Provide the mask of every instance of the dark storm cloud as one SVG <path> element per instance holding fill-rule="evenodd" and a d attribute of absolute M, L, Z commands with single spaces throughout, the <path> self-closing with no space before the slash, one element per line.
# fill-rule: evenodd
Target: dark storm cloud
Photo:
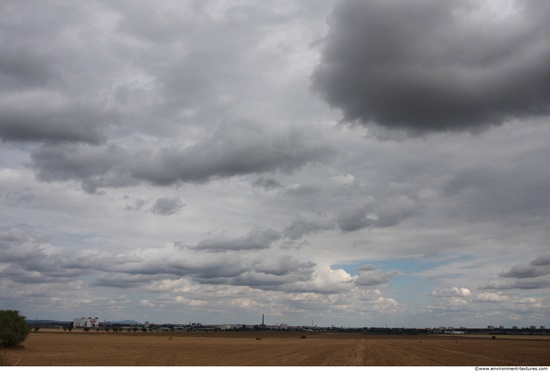
<path fill-rule="evenodd" d="M 179 198 L 160 198 L 156 201 L 151 210 L 154 213 L 160 215 L 170 215 L 178 213 L 184 205 Z"/>
<path fill-rule="evenodd" d="M 550 15 L 550 8 L 547 4 L 535 1 L 517 1 L 515 13 L 499 15 L 498 11 L 487 11 L 488 3 L 473 1 L 396 1 L 373 0 L 369 1 L 342 1 L 335 8 L 329 21 L 330 31 L 325 41 L 321 62 L 312 75 L 314 89 L 330 105 L 342 110 L 345 121 L 376 124 L 391 129 L 402 129 L 415 135 L 434 131 L 478 131 L 510 119 L 550 114 L 550 27 L 547 20 Z"/>

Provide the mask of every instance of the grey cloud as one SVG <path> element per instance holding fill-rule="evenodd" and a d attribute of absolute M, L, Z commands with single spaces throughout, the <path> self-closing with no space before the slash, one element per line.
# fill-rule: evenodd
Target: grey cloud
<path fill-rule="evenodd" d="M 274 254 L 269 260 L 256 255 L 251 251 L 216 252 L 206 251 L 197 251 L 189 252 L 185 244 L 173 244 L 177 251 L 158 253 L 159 260 L 143 257 L 141 261 L 130 264 L 123 263 L 111 268 L 105 267 L 106 274 L 102 274 L 95 283 L 98 285 L 116 287 L 135 287 L 149 282 L 153 279 L 188 277 L 194 281 L 201 284 L 244 286 L 252 288 L 279 290 L 286 284 L 309 280 L 316 265 L 312 261 L 302 262 L 293 257 Z"/>
<path fill-rule="evenodd" d="M 536 266 L 541 266 L 550 265 L 550 254 L 546 254 L 538 257 L 531 261 L 530 262 L 531 265 Z"/>
<path fill-rule="evenodd" d="M 282 233 L 284 237 L 295 240 L 302 238 L 304 236 L 322 231 L 331 230 L 335 228 L 334 223 L 325 219 L 321 219 L 311 218 L 304 216 L 298 216 L 284 229 Z"/>
<path fill-rule="evenodd" d="M 179 198 L 159 198 L 155 203 L 151 209 L 152 212 L 159 215 L 170 215 L 178 213 L 184 205 Z"/>
<path fill-rule="evenodd" d="M 492 162 L 482 165 L 475 165 L 467 169 L 459 170 L 455 173 L 451 181 L 443 187 L 443 196 L 462 198 L 465 207 L 471 208 L 472 213 L 478 216 L 499 216 L 504 219 L 509 215 L 515 218 L 533 216 L 545 216 L 550 210 L 550 199 L 546 191 L 550 185 L 550 176 L 544 172 L 537 171 L 542 164 L 542 159 L 532 158 L 516 158 L 514 167 L 502 167 Z M 538 156 L 546 156 L 543 151 Z"/>
<path fill-rule="evenodd" d="M 367 265 L 357 269 L 358 273 L 357 277 L 354 281 L 356 285 L 363 286 L 374 286 L 386 284 L 395 276 L 399 273 L 396 271 L 386 272 L 382 271 L 371 265 Z"/>
<path fill-rule="evenodd" d="M 512 281 L 494 281 L 487 284 L 481 287 L 482 289 L 497 290 L 510 290 L 515 289 L 530 290 L 543 289 L 550 288 L 550 276 L 540 276 L 542 277 L 528 278 L 522 278 L 516 279 Z"/>
<path fill-rule="evenodd" d="M 125 167 L 131 161 L 127 150 L 117 145 L 95 146 L 70 144 L 72 145 L 54 145 L 42 146 L 31 155 L 31 165 L 35 171 L 38 179 L 46 182 L 76 180 L 81 182 L 84 190 L 93 194 L 99 187 L 119 187 L 133 185 L 139 182 L 133 178 Z"/>
<path fill-rule="evenodd" d="M 23 230 L 13 228 L 9 230 L 4 232 L 0 232 L 0 242 L 10 242 L 8 243 L 17 242 L 23 242 L 28 241 L 29 238 L 27 236 Z"/>
<path fill-rule="evenodd" d="M 343 232 L 352 232 L 367 228 L 382 228 L 394 226 L 409 218 L 420 215 L 424 211 L 424 206 L 419 195 L 421 191 L 407 184 L 391 183 L 379 186 L 368 183 L 353 182 L 349 184 L 343 184 L 336 182 L 327 182 L 318 184 L 306 183 L 285 188 L 281 195 L 294 205 L 299 207 L 303 214 L 297 217 L 284 229 L 283 234 L 292 239 L 298 239 L 302 236 L 312 233 L 338 229 Z"/>
<path fill-rule="evenodd" d="M 550 287 L 550 263 L 548 255 L 546 254 L 537 257 L 528 263 L 522 263 L 514 265 L 510 269 L 499 274 L 502 280 L 496 280 L 486 284 L 481 288 L 488 289 L 504 290 L 509 289 L 540 289 Z"/>
<path fill-rule="evenodd" d="M 217 177 L 223 177 L 279 171 L 289 173 L 303 166 L 327 161 L 336 154 L 336 150 L 306 128 L 288 127 L 283 128 L 279 125 L 273 129 L 253 122 L 236 120 L 225 124 L 211 136 L 189 147 L 170 146 L 155 150 L 140 150 L 135 152 L 115 144 L 107 144 L 103 146 L 90 146 L 85 144 L 57 145 L 43 146 L 32 154 L 32 166 L 35 170 L 39 179 L 46 181 L 54 181 L 79 180 L 86 191 L 93 192 L 102 187 L 122 187 L 145 182 L 155 185 L 171 185 L 183 182 L 201 183 Z"/>
<path fill-rule="evenodd" d="M 330 31 L 324 42 L 321 62 L 312 75 L 313 88 L 330 105 L 342 110 L 345 122 L 374 123 L 389 129 L 402 129 L 412 134 L 442 131 L 469 131 L 476 132 L 511 119 L 550 114 L 550 31 L 547 20 L 550 10 L 547 5 L 536 1 L 516 1 L 517 12 L 500 17 L 486 10 L 490 2 L 466 1 L 434 1 L 424 0 L 419 2 L 374 0 L 370 1 L 341 1 L 335 8 L 329 20 Z"/>
<path fill-rule="evenodd" d="M 222 284 L 240 286 L 248 286 L 254 288 L 258 288 L 274 290 L 280 290 L 290 283 L 303 282 L 310 279 L 315 265 L 310 263 L 302 263 L 298 266 L 294 267 L 292 271 L 284 272 L 278 272 L 274 273 L 270 270 L 265 271 L 258 267 L 253 267 L 246 270 L 235 276 L 213 276 L 208 278 L 195 276 L 194 278 L 201 283 L 210 284 Z"/>
<path fill-rule="evenodd" d="M 154 274 L 150 275 L 142 274 L 113 273 L 103 273 L 98 275 L 92 283 L 93 286 L 97 286 L 117 288 L 134 288 L 142 286 L 145 284 L 155 280 L 160 280 L 170 278 L 178 278 L 174 275 L 168 274 Z"/>
<path fill-rule="evenodd" d="M 0 138 L 9 141 L 36 141 L 59 142 L 84 142 L 94 144 L 99 144 L 105 141 L 106 137 L 102 132 L 111 115 L 102 112 L 102 108 L 94 104 L 80 104 L 76 102 L 49 103 L 47 96 L 53 93 L 45 92 L 42 97 L 21 97 L 20 102 L 11 102 L 5 99 L 0 105 Z"/>
<path fill-rule="evenodd" d="M 341 212 L 338 216 L 336 222 L 339 228 L 345 232 L 349 232 L 359 230 L 368 227 L 388 227 L 396 225 L 402 221 L 420 213 L 422 209 L 418 202 L 406 196 L 402 195 L 394 198 L 352 207 Z"/>
<path fill-rule="evenodd" d="M 60 252 L 49 252 L 43 245 L 43 238 L 18 229 L 12 229 L 8 231 L 0 233 L 0 277 L 5 277 L 15 282 L 21 283 L 66 282 L 92 272 L 94 268 L 93 264 L 82 265 L 78 262 L 93 262 L 93 259 L 97 259 L 100 255 L 93 252 L 86 252 L 81 254 L 75 253 L 64 254 Z"/>
<path fill-rule="evenodd" d="M 519 264 L 512 267 L 511 269 L 500 274 L 501 277 L 508 278 L 529 278 L 538 277 L 544 275 L 550 274 L 550 266 L 535 266 L 523 264 Z"/>
<path fill-rule="evenodd" d="M 190 249 L 198 251 L 217 252 L 251 250 L 257 250 L 268 249 L 272 243 L 280 239 L 282 234 L 272 229 L 255 229 L 250 232 L 247 235 L 235 238 L 229 238 L 221 237 L 208 239 L 201 241 L 195 245 L 189 247 Z"/>
<path fill-rule="evenodd" d="M 0 61 L 0 139 L 7 141 L 81 142 L 97 144 L 105 142 L 107 127 L 119 122 L 118 114 L 111 107 L 106 93 L 119 73 L 118 71 L 111 75 L 112 69 L 119 69 L 121 65 L 100 39 L 106 34 L 94 24 L 98 15 L 87 7 L 75 7 L 65 4 L 40 1 L 31 1 L 24 4 L 3 4 L 0 28 L 0 43 L 3 52 Z"/>
<path fill-rule="evenodd" d="M 548 255 L 545 255 L 537 257 L 528 264 L 519 264 L 512 267 L 511 269 L 500 274 L 501 277 L 508 278 L 516 278 L 520 279 L 529 278 L 533 278 L 548 275 L 550 275 L 550 260 L 548 260 Z"/>
<path fill-rule="evenodd" d="M 260 187 L 265 189 L 266 190 L 271 190 L 283 188 L 283 185 L 276 181 L 272 179 L 261 177 L 260 177 L 252 183 L 253 188 L 254 187 Z"/>

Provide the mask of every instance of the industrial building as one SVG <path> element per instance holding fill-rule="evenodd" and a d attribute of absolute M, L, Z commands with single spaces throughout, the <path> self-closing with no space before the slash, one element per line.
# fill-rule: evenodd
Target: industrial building
<path fill-rule="evenodd" d="M 89 317 L 87 318 L 84 317 L 80 318 L 74 318 L 73 321 L 73 327 L 76 328 L 84 328 L 86 327 L 91 328 L 95 328 L 99 327 L 99 318 L 97 317 L 91 318 L 93 317 Z"/>

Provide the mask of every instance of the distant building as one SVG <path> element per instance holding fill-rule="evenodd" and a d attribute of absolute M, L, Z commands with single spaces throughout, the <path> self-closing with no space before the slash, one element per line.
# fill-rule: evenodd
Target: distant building
<path fill-rule="evenodd" d="M 89 317 L 87 318 L 84 317 L 80 318 L 74 318 L 73 321 L 73 327 L 76 328 L 83 328 L 87 327 L 90 328 L 94 328 L 99 327 L 99 319 L 98 317 L 92 318 L 93 317 Z"/>

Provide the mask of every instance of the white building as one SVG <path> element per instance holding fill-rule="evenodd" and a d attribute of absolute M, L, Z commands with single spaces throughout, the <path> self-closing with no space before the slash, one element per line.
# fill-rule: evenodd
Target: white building
<path fill-rule="evenodd" d="M 99 327 L 99 319 L 98 317 L 92 318 L 93 317 L 89 317 L 87 318 L 83 317 L 81 318 L 74 318 L 73 321 L 73 327 L 76 328 L 82 328 L 86 327 L 93 328 Z"/>

